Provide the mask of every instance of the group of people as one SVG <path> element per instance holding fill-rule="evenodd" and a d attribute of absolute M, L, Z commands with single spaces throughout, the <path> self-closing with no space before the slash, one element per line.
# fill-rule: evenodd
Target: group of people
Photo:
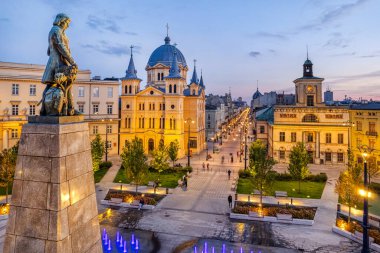
<path fill-rule="evenodd" d="M 207 166 L 207 170 L 209 170 L 209 163 L 205 164 L 205 162 L 203 162 L 202 167 L 204 171 Z"/>

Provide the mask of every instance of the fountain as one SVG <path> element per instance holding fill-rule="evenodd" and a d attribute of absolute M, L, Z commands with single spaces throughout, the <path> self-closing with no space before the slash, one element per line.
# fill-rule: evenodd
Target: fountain
<path fill-rule="evenodd" d="M 117 231 L 115 240 L 111 240 L 111 238 L 108 234 L 106 230 L 107 229 L 103 229 L 102 237 L 103 245 L 103 252 L 108 253 L 112 252 L 123 253 L 138 253 L 140 249 L 139 239 L 133 234 L 132 234 L 130 239 L 128 242 L 128 239 L 123 237 L 120 233 L 121 232 Z"/>
<path fill-rule="evenodd" d="M 230 249 L 229 252 L 225 244 L 222 244 L 220 251 L 214 246 L 208 246 L 208 242 L 206 241 L 205 241 L 202 249 L 202 245 L 198 247 L 200 248 L 199 249 L 201 253 L 208 253 L 210 248 L 211 248 L 211 252 L 214 253 L 220 252 L 223 253 L 232 253 L 237 252 L 233 250 L 235 249 Z M 262 253 L 262 251 L 260 250 L 258 251 L 250 250 L 245 252 L 256 253 Z M 198 248 L 197 246 L 194 246 L 194 248 L 193 253 L 198 253 Z M 239 249 L 238 253 L 244 253 L 243 247 L 240 247 L 240 251 Z"/>

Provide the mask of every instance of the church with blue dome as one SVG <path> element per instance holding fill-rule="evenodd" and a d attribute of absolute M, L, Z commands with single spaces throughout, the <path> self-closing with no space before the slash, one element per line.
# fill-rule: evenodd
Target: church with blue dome
<path fill-rule="evenodd" d="M 129 63 L 125 76 L 120 80 L 122 81 L 120 139 L 120 148 L 122 149 L 127 141 L 130 141 L 136 137 L 143 140 L 144 150 L 148 154 L 157 148 L 161 141 L 167 146 L 172 142 L 178 141 L 179 147 L 179 158 L 189 154 L 197 154 L 206 148 L 205 125 L 205 87 L 202 75 L 198 79 L 198 74 L 196 68 L 195 59 L 191 78 L 188 82 L 187 75 L 189 67 L 184 56 L 175 44 L 171 44 L 170 37 L 167 35 L 164 40 L 164 44 L 155 49 L 150 56 L 145 68 L 146 74 L 146 84 L 142 89 L 141 84 L 142 80 L 138 77 L 134 62 L 132 47 Z"/>

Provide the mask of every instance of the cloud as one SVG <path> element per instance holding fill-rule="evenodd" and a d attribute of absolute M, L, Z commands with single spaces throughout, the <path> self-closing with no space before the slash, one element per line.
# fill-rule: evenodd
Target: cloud
<path fill-rule="evenodd" d="M 120 33 L 120 28 L 116 23 L 115 21 L 108 18 L 102 18 L 92 15 L 90 15 L 88 16 L 87 25 L 96 30 L 102 31 L 103 30 L 111 31 L 112 32 L 116 33 Z"/>
<path fill-rule="evenodd" d="M 83 44 L 82 47 L 87 49 L 91 49 L 100 52 L 104 54 L 119 56 L 126 55 L 130 55 L 130 47 L 127 45 L 115 44 L 111 44 L 108 42 L 103 40 L 96 44 Z M 134 46 L 134 53 L 139 54 L 142 47 L 138 46 Z"/>
<path fill-rule="evenodd" d="M 133 32 L 125 32 L 125 34 L 134 36 L 139 35 L 137 33 Z"/>
<path fill-rule="evenodd" d="M 354 56 L 358 53 L 354 52 L 348 52 L 344 53 L 341 53 L 329 55 L 332 57 L 348 56 Z"/>
<path fill-rule="evenodd" d="M 265 38 L 274 39 L 285 40 L 288 38 L 284 35 L 279 33 L 277 33 L 261 32 L 263 31 L 259 32 L 253 35 L 252 37 L 256 37 Z"/>
<path fill-rule="evenodd" d="M 375 52 L 375 53 L 364 55 L 357 56 L 360 58 L 371 58 L 380 57 L 380 53 L 379 52 Z"/>
<path fill-rule="evenodd" d="M 268 49 L 269 52 L 273 54 L 275 54 L 277 51 L 273 49 Z"/>
<path fill-rule="evenodd" d="M 321 15 L 319 19 L 314 21 L 309 24 L 299 27 L 299 30 L 303 31 L 304 30 L 322 30 L 322 29 L 326 24 L 331 23 L 336 20 L 348 14 L 356 8 L 368 1 L 369 0 L 357 0 L 356 2 L 344 4 L 334 7 L 330 9 L 326 9 L 324 13 Z"/>
<path fill-rule="evenodd" d="M 249 54 L 250 57 L 256 58 L 261 55 L 261 53 L 257 51 L 253 51 L 249 52 Z"/>

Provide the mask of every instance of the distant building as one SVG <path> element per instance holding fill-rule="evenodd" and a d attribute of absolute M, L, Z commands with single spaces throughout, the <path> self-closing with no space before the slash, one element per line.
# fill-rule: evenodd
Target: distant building
<path fill-rule="evenodd" d="M 263 139 L 267 138 L 268 152 L 274 159 L 280 162 L 288 163 L 291 150 L 297 142 L 304 142 L 310 157 L 310 163 L 319 164 L 345 164 L 347 161 L 347 151 L 349 144 L 349 129 L 347 125 L 349 121 L 349 113 L 348 106 L 326 106 L 322 100 L 322 82 L 325 79 L 313 76 L 312 63 L 308 58 L 303 65 L 303 76 L 294 80 L 295 86 L 295 105 L 275 105 L 271 108 L 265 110 L 256 116 L 256 134 L 258 139 Z"/>
<path fill-rule="evenodd" d="M 369 149 L 370 153 L 368 158 L 369 166 L 380 166 L 380 162 L 379 158 L 380 154 L 380 141 L 378 140 L 380 133 L 380 103 L 372 102 L 373 103 L 354 104 L 350 105 L 350 121 L 348 125 L 349 130 L 351 130 L 351 135 L 349 141 L 351 149 L 355 158 L 356 159 L 361 162 L 362 160 L 362 152 L 361 148 L 365 147 Z"/>
<path fill-rule="evenodd" d="M 38 103 L 41 99 L 43 91 L 47 85 L 41 83 L 41 79 L 46 65 L 0 62 L 0 150 L 11 147 L 16 144 L 20 137 L 22 127 L 27 121 L 29 116 L 39 115 L 40 107 Z M 75 105 L 75 109 L 82 113 L 85 119 L 89 124 L 90 134 L 90 138 L 94 138 L 98 133 L 105 142 L 107 136 L 107 144 L 109 154 L 118 154 L 118 125 L 119 121 L 118 110 L 119 112 L 118 93 L 119 83 L 116 79 L 111 81 L 101 80 L 100 76 L 91 77 L 91 71 L 87 70 L 79 70 L 72 89 Z"/>
<path fill-rule="evenodd" d="M 295 104 L 295 95 L 293 94 L 278 93 L 274 91 L 269 92 L 265 92 L 263 96 L 257 88 L 256 92 L 253 94 L 251 102 L 251 108 L 252 110 L 256 110 L 258 108 L 269 107 L 273 105 L 291 105 Z"/>
<path fill-rule="evenodd" d="M 333 92 L 329 89 L 327 89 L 324 93 L 324 101 L 326 104 L 330 104 L 334 102 L 333 97 Z"/>

